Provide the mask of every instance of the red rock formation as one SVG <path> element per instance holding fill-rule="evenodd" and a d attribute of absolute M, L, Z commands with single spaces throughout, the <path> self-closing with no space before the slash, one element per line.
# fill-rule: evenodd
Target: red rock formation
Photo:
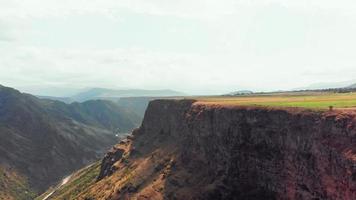
<path fill-rule="evenodd" d="M 134 132 L 134 138 L 129 140 L 130 148 L 124 163 L 122 159 L 118 160 L 116 164 L 117 168 L 109 174 L 102 173 L 102 177 L 109 176 L 95 184 L 87 194 L 96 197 L 98 192 L 106 188 L 108 182 L 115 184 L 122 180 L 124 170 L 130 169 L 130 178 L 111 188 L 113 192 L 108 196 L 100 198 L 115 199 L 271 199 L 320 199 L 352 200 L 356 199 L 356 121 L 354 113 L 338 111 L 328 112 L 319 112 L 300 109 L 275 109 L 259 107 L 240 107 L 212 105 L 206 105 L 188 100 L 154 100 L 149 105 L 142 126 Z"/>

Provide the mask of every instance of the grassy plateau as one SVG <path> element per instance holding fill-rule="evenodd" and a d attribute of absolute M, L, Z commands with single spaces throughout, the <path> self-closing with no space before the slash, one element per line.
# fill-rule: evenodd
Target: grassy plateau
<path fill-rule="evenodd" d="M 301 107 L 315 109 L 329 109 L 329 106 L 333 106 L 333 108 L 356 108 L 356 93 L 333 93 L 329 92 L 301 93 L 303 92 L 295 93 L 291 92 L 289 93 L 275 93 L 255 95 L 237 96 L 205 97 L 201 97 L 195 98 L 201 103 L 208 104 L 231 105 L 259 106 L 286 107 Z"/>

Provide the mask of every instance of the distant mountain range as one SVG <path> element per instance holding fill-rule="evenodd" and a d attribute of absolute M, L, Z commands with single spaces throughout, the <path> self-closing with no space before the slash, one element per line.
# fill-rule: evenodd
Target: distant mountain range
<path fill-rule="evenodd" d="M 253 91 L 247 90 L 241 90 L 237 91 L 226 94 L 228 96 L 243 95 L 253 94 Z"/>
<path fill-rule="evenodd" d="M 317 83 L 309 85 L 309 86 L 291 89 L 292 90 L 279 90 L 273 91 L 271 92 L 273 93 L 278 92 L 286 92 L 295 91 L 314 90 L 312 91 L 321 90 L 327 90 L 344 91 L 342 92 L 349 91 L 354 91 L 352 90 L 356 89 L 356 80 L 351 80 L 351 81 L 328 83 Z M 225 94 L 222 96 L 237 96 L 242 95 L 257 94 L 252 91 L 248 90 L 238 90 L 238 91 L 227 93 L 229 94 Z M 257 92 L 260 93 L 265 93 L 263 92 Z M 272 93 L 268 92 L 264 92 L 266 93 Z"/>
<path fill-rule="evenodd" d="M 356 88 L 356 84 L 353 84 L 347 87 L 348 88 Z"/>
<path fill-rule="evenodd" d="M 115 101 L 121 98 L 128 97 L 159 97 L 180 96 L 184 96 L 184 93 L 179 92 L 172 90 L 153 90 L 131 89 L 121 89 L 121 90 L 101 88 L 93 88 L 77 94 L 70 97 L 63 97 L 41 96 L 37 96 L 40 98 L 56 100 L 68 103 L 75 102 L 83 102 L 89 100 L 105 99 L 106 100 L 115 100 Z"/>
<path fill-rule="evenodd" d="M 0 199 L 33 199 L 34 193 L 43 192 L 48 186 L 53 184 L 68 174 L 81 167 L 97 159 L 110 147 L 118 141 L 116 134 L 127 132 L 138 126 L 141 121 L 141 117 L 134 112 L 121 106 L 114 102 L 102 100 L 93 100 L 80 103 L 65 104 L 63 102 L 45 99 L 40 99 L 34 96 L 22 93 L 14 89 L 2 86 L 0 86 Z"/>
<path fill-rule="evenodd" d="M 355 87 L 356 80 L 349 80 L 351 81 L 337 82 L 333 82 L 319 83 L 315 83 L 305 87 L 303 87 L 292 89 L 295 90 L 310 90 L 325 89 L 342 88 L 347 88 L 354 84 Z"/>
<path fill-rule="evenodd" d="M 97 99 L 115 99 L 125 97 L 157 97 L 176 96 L 181 96 L 185 94 L 176 91 L 170 90 L 143 90 L 137 89 L 119 90 L 100 88 L 94 88 L 78 94 L 70 98 L 80 102 L 88 100 Z"/>

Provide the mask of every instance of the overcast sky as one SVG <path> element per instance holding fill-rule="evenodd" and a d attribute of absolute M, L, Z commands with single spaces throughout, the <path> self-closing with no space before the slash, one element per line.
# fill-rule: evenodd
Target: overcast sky
<path fill-rule="evenodd" d="M 47 88 L 77 88 L 96 87 L 158 89 L 172 89 L 190 93 L 223 93 L 236 90 L 249 89 L 258 91 L 295 88 L 318 82 L 335 82 L 351 80 L 356 76 L 356 1 L 351 0 L 204 0 L 0 0 L 0 84 L 20 88 L 28 92 L 39 93 Z"/>

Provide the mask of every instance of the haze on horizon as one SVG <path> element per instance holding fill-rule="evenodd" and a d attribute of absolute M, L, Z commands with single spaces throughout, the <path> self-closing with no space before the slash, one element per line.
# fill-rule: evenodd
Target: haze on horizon
<path fill-rule="evenodd" d="M 288 0 L 181 0 L 177 1 L 157 0 L 60 0 L 0 0 L 0 84 L 18 88 L 24 91 L 37 94 L 50 89 L 53 94 L 65 93 L 76 89 L 94 87 L 156 89 L 170 89 L 192 94 L 204 94 L 223 93 L 245 89 L 259 91 L 292 89 L 320 82 L 342 82 L 352 80 L 356 77 L 356 12 L 356 2 L 351 0 L 302 0 L 298 1 Z"/>

